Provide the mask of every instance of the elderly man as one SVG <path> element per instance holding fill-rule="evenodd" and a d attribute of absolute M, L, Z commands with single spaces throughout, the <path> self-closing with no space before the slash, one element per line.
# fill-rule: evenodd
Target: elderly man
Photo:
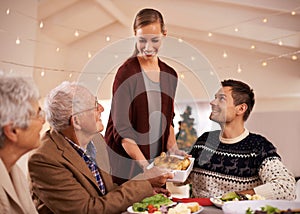
<path fill-rule="evenodd" d="M 0 107 L 0 177 L 0 213 L 20 214 L 37 213 L 31 198 L 29 187 L 26 177 L 16 163 L 19 158 L 30 150 L 37 148 L 40 144 L 40 132 L 45 121 L 44 117 L 44 113 L 39 106 L 38 101 L 39 96 L 37 90 L 32 83 L 27 82 L 24 78 L 18 77 L 12 77 L 0 76 L 0 98 L 1 102 Z"/>
<path fill-rule="evenodd" d="M 241 194 L 260 195 L 268 199 L 294 199 L 295 195 L 295 180 L 291 172 L 285 167 L 276 151 L 274 145 L 261 135 L 249 132 L 244 125 L 250 114 L 254 105 L 255 101 L 253 90 L 246 84 L 240 81 L 234 80 L 224 80 L 220 89 L 216 94 L 214 99 L 211 103 L 212 111 L 209 118 L 220 125 L 221 130 L 207 132 L 200 136 L 192 148 L 191 155 L 196 158 L 194 168 L 189 179 L 193 185 L 193 195 L 196 197 L 207 197 L 220 196 L 231 191 L 235 191 Z"/>
<path fill-rule="evenodd" d="M 75 83 L 64 82 L 50 92 L 45 101 L 45 108 L 47 119 L 51 127 L 42 138 L 42 145 L 31 157 L 29 161 L 29 170 L 33 186 L 33 192 L 37 200 L 39 213 L 46 213 L 120 213 L 135 202 L 152 195 L 156 192 L 162 192 L 168 194 L 168 191 L 160 188 L 165 182 L 167 178 L 172 178 L 173 174 L 164 172 L 164 174 L 155 177 L 151 177 L 151 170 L 139 179 L 129 181 L 120 186 L 114 185 L 111 176 L 106 144 L 99 132 L 103 130 L 103 125 L 101 119 L 101 113 L 104 109 L 98 102 L 88 89 Z"/>

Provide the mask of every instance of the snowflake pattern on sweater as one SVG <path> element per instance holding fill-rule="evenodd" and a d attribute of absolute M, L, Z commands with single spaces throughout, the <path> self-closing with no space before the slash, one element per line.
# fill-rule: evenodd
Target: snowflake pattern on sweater
<path fill-rule="evenodd" d="M 295 181 L 293 176 L 285 167 L 282 163 L 279 155 L 277 154 L 276 149 L 267 139 L 260 135 L 251 133 L 239 142 L 231 144 L 222 143 L 219 139 L 220 131 L 214 131 L 212 132 L 207 132 L 200 136 L 194 145 L 190 153 L 195 159 L 194 168 L 189 177 L 188 182 L 192 183 L 192 191 L 194 197 L 210 197 L 221 196 L 227 192 L 232 191 L 239 191 L 249 189 L 254 189 L 256 193 L 261 195 L 269 199 L 294 199 L 294 189 Z"/>

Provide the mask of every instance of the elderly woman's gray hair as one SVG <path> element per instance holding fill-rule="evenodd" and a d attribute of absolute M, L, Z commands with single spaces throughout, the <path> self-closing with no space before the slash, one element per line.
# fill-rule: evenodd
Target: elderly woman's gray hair
<path fill-rule="evenodd" d="M 26 128 L 28 127 L 29 123 L 30 116 L 35 113 L 33 108 L 31 102 L 35 100 L 38 100 L 39 96 L 38 90 L 32 80 L 28 78 L 7 76 L 0 76 L 0 98 L 1 102 L 0 107 L 0 123 L 1 127 L 0 132 L 0 148 L 3 147 L 3 143 L 5 138 L 3 131 L 3 128 L 5 125 L 12 124 L 13 127 Z"/>
<path fill-rule="evenodd" d="M 45 101 L 45 106 L 44 106 L 46 114 L 46 118 L 48 122 L 52 128 L 58 131 L 62 131 L 70 125 L 70 120 L 72 115 L 79 112 L 91 107 L 91 97 L 93 97 L 92 93 L 86 88 L 74 82 L 69 82 L 65 81 L 55 88 L 51 90 Z"/>

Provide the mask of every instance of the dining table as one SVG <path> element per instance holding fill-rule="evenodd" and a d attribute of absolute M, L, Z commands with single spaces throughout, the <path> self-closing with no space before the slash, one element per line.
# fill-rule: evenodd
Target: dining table
<path fill-rule="evenodd" d="M 203 206 L 203 211 L 202 211 L 198 214 L 223 214 L 223 213 L 222 209 L 214 206 Z M 126 211 L 121 214 L 130 214 L 132 213 Z"/>
<path fill-rule="evenodd" d="M 210 205 L 206 203 L 205 203 L 203 207 L 202 205 L 203 209 L 204 210 L 199 213 L 200 214 L 223 214 L 222 208 L 214 206 L 215 205 Z M 131 213 L 126 211 L 121 214 L 133 214 Z"/>

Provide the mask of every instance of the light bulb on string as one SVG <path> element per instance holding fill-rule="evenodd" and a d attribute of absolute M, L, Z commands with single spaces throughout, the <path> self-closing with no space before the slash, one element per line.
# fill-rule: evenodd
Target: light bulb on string
<path fill-rule="evenodd" d="M 56 52 L 59 52 L 60 50 L 60 48 L 58 46 L 56 49 Z"/>
<path fill-rule="evenodd" d="M 293 16 L 297 14 L 296 13 L 295 11 L 291 11 L 291 15 Z"/>
<path fill-rule="evenodd" d="M 297 55 L 292 55 L 291 59 L 293 60 L 297 60 L 298 59 Z"/>
<path fill-rule="evenodd" d="M 223 58 L 227 58 L 228 56 L 225 50 L 223 53 Z"/>
<path fill-rule="evenodd" d="M 265 61 L 263 61 L 262 64 L 263 67 L 267 66 L 267 62 Z"/>
<path fill-rule="evenodd" d="M 18 36 L 15 42 L 18 46 L 21 42 L 20 38 Z"/>
<path fill-rule="evenodd" d="M 266 19 L 265 17 L 262 21 L 263 23 L 267 23 L 268 21 L 267 17 Z"/>
<path fill-rule="evenodd" d="M 212 33 L 210 31 L 208 34 L 208 37 L 212 37 Z"/>
<path fill-rule="evenodd" d="M 183 39 L 182 38 L 178 38 L 178 42 L 181 43 L 183 42 Z"/>
<path fill-rule="evenodd" d="M 69 75 L 69 78 L 71 78 L 73 74 L 71 72 Z"/>
<path fill-rule="evenodd" d="M 43 21 L 41 21 L 39 25 L 40 28 L 42 29 L 44 26 Z"/>
<path fill-rule="evenodd" d="M 280 46 L 284 45 L 283 44 L 282 40 L 279 40 L 278 45 Z"/>
<path fill-rule="evenodd" d="M 40 77 L 43 77 L 45 76 L 45 72 L 43 68 L 40 75 L 42 76 Z"/>
<path fill-rule="evenodd" d="M 240 31 L 238 30 L 240 29 L 236 27 L 234 30 L 236 32 Z"/>
<path fill-rule="evenodd" d="M 88 52 L 88 58 L 91 58 L 92 56 L 91 52 Z"/>
<path fill-rule="evenodd" d="M 77 38 L 79 35 L 79 33 L 77 29 L 74 33 L 74 34 Z"/>
<path fill-rule="evenodd" d="M 185 77 L 185 76 L 182 72 L 180 75 L 181 80 L 182 79 L 186 78 Z"/>
<path fill-rule="evenodd" d="M 10 10 L 9 7 L 6 11 L 6 14 L 9 15 L 10 14 Z"/>
<path fill-rule="evenodd" d="M 251 49 L 253 50 L 257 47 L 255 45 L 251 45 L 250 48 Z"/>
<path fill-rule="evenodd" d="M 111 39 L 110 36 L 106 36 L 106 40 L 108 43 Z"/>
<path fill-rule="evenodd" d="M 238 64 L 237 72 L 240 73 L 242 72 L 241 66 L 242 65 Z"/>

